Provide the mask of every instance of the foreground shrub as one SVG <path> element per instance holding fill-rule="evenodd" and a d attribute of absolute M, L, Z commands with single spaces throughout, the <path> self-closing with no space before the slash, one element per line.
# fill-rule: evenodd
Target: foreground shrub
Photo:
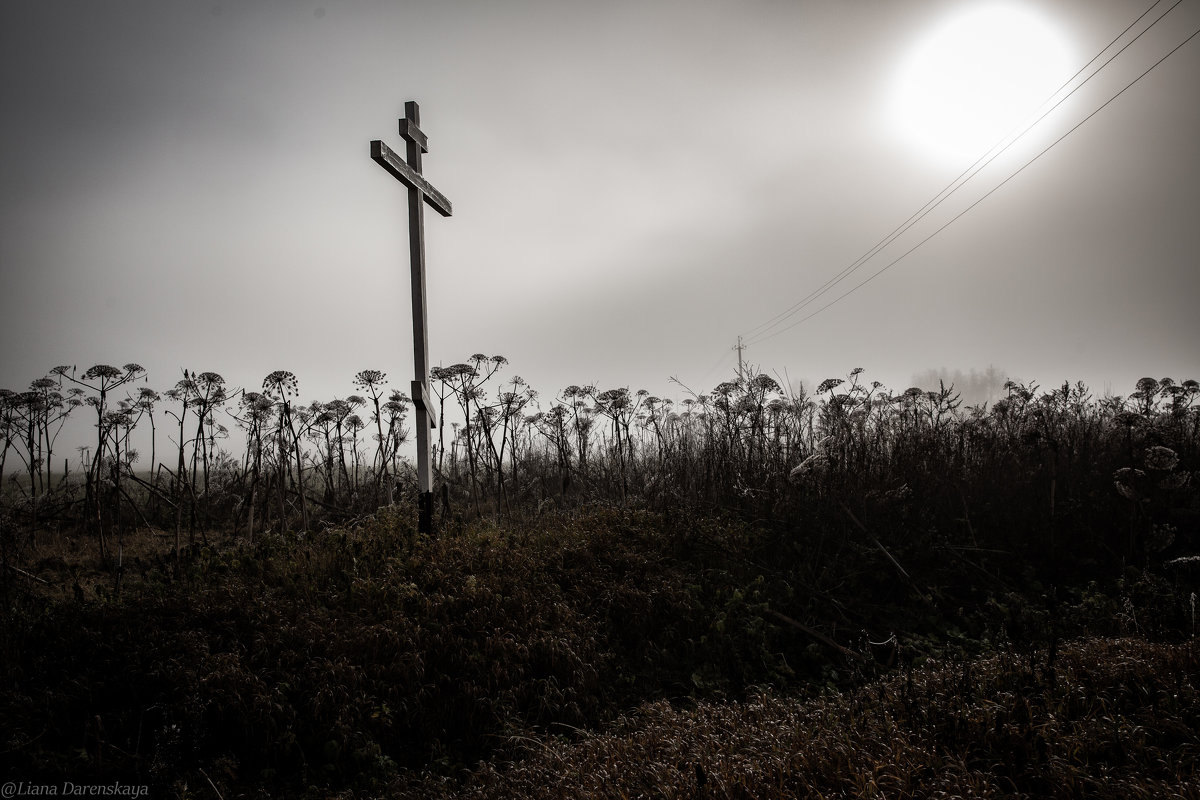
<path fill-rule="evenodd" d="M 816 575 L 811 552 L 777 531 L 679 509 L 664 514 L 599 507 L 497 524 L 482 520 L 434 540 L 414 532 L 411 512 L 385 511 L 351 529 L 258 537 L 256 542 L 190 550 L 177 571 L 169 543 L 159 559 L 129 561 L 127 578 L 115 586 L 103 565 L 70 552 L 25 565 L 7 586 L 0 637 L 0 767 L 23 780 L 73 778 L 148 783 L 164 797 L 210 781 L 227 797 L 251 786 L 275 796 L 337 792 L 449 791 L 456 777 L 477 769 L 474 787 L 524 781 L 503 764 L 539 769 L 538 752 L 581 737 L 581 760 L 597 742 L 618 741 L 659 717 L 678 727 L 680 746 L 708 729 L 711 748 L 738 743 L 739 710 L 765 704 L 801 714 L 802 698 L 856 686 L 889 669 L 911 669 L 912 683 L 887 684 L 854 700 L 853 715 L 882 714 L 916 754 L 867 749 L 846 767 L 925 758 L 949 748 L 980 781 L 1000 780 L 983 761 L 1010 762 L 1025 745 L 990 736 L 999 698 L 967 714 L 975 698 L 1016 691 L 1034 712 L 1057 704 L 1070 657 L 1033 656 L 1060 637 L 1091 631 L 1136 633 L 1177 640 L 1188 633 L 1190 579 L 1127 571 L 1117 579 L 1048 591 L 1014 573 L 988 590 L 950 565 L 936 569 L 888 539 L 828 537 L 829 567 Z M 1095 680 L 1078 678 L 1087 714 L 1114 714 L 1102 664 Z M 1108 660 L 1133 663 L 1129 679 L 1143 686 L 1159 662 L 1117 648 Z M 1190 678 L 1170 678 L 1193 658 L 1187 649 L 1157 673 L 1186 701 Z M 961 667 L 971 656 L 998 650 L 1010 654 L 973 672 Z M 1017 786 L 1033 786 L 1034 775 L 1002 773 Z M 828 699 L 812 701 L 826 716 L 843 707 Z M 609 728 L 620 715 L 638 707 L 641 715 Z M 952 749 L 973 736 L 978 753 Z M 749 742 L 749 759 L 772 763 Z M 930 674 L 917 669 L 927 658 L 937 667 Z M 1151 748 L 1130 757 L 1159 758 Z"/>
<path fill-rule="evenodd" d="M 975 662 L 937 663 L 866 686 L 859 691 L 806 701 L 787 698 L 768 692 L 742 703 L 702 703 L 682 709 L 663 701 L 649 704 L 601 734 L 587 735 L 575 743 L 545 738 L 531 743 L 524 759 L 508 765 L 485 765 L 460 784 L 431 781 L 407 786 L 405 796 L 479 799 L 519 797 L 541 800 L 647 797 L 666 798 L 988 797 L 1193 798 L 1200 795 L 1200 696 L 1196 685 L 1200 656 L 1194 645 L 1157 645 L 1135 640 L 1094 640 L 1071 643 L 1058 654 L 1042 652 L 1032 661 L 1001 655 Z"/>

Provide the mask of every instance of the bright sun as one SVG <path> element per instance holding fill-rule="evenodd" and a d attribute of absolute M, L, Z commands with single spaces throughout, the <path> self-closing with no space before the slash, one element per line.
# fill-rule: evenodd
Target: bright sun
<path fill-rule="evenodd" d="M 1016 126 L 1021 124 L 1074 72 L 1070 50 L 1063 35 L 1035 10 L 1011 3 L 972 4 L 955 12 L 914 42 L 896 74 L 890 97 L 889 121 L 901 138 L 929 158 L 950 165 L 967 167 Z"/>

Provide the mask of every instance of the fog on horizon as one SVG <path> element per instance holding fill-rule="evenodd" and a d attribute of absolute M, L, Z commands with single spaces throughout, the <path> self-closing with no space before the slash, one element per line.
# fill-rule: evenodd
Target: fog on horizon
<path fill-rule="evenodd" d="M 296 372 L 303 401 L 347 396 L 359 369 L 380 369 L 405 393 L 412 375 L 405 189 L 368 158 L 372 138 L 404 151 L 396 125 L 406 100 L 419 100 L 428 146 L 423 173 L 454 205 L 453 217 L 425 216 L 431 363 L 451 365 L 479 352 L 504 355 L 547 404 L 566 385 L 624 386 L 682 398 L 678 381 L 700 393 L 735 374 L 739 335 L 746 362 L 797 384 L 844 376 L 856 366 L 898 392 L 932 375 L 986 370 L 1049 387 L 1082 380 L 1096 393 L 1130 394 L 1138 377 L 1199 378 L 1196 256 L 1200 242 L 1200 107 L 1192 99 L 1200 58 L 1195 40 L 1153 66 L 1200 28 L 1200 8 L 1157 4 L 1111 49 L 1103 49 L 1145 9 L 1118 2 L 997 2 L 974 5 L 908 0 L 868 7 L 825 3 L 517 3 L 289 4 L 12 3 L 0 31 L 4 98 L 0 254 L 3 270 L 1 386 L 19 391 L 57 365 L 142 364 L 159 391 L 174 385 L 183 369 L 221 372 L 232 386 L 254 390 L 273 369 Z M 1131 40 L 1129 47 L 975 177 L 825 294 L 781 318 L 842 273 L 955 180 L 1000 135 L 1100 52 L 1085 76 Z M 1095 116 L 1035 159 L 1035 155 L 1094 112 Z M 935 86 L 950 71 L 966 83 Z"/>

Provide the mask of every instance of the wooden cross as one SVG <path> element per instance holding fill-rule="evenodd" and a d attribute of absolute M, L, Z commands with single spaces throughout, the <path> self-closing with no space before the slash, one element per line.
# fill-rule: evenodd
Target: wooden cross
<path fill-rule="evenodd" d="M 412 382 L 412 397 L 416 411 L 419 500 L 418 531 L 431 534 L 433 501 L 430 447 L 430 430 L 438 425 L 428 385 L 428 351 L 426 307 L 424 238 L 423 234 L 424 204 L 428 204 L 445 217 L 452 216 L 451 202 L 422 176 L 422 154 L 428 152 L 426 135 L 419 128 L 419 106 L 414 100 L 405 104 L 405 117 L 399 120 L 399 133 L 407 142 L 406 162 L 380 140 L 371 141 L 371 158 L 409 189 L 409 225 L 415 378 Z"/>

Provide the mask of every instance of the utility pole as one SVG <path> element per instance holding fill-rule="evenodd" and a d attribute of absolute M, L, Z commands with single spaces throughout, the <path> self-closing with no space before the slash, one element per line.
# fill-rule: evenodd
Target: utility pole
<path fill-rule="evenodd" d="M 380 140 L 371 140 L 371 158 L 408 188 L 410 252 L 415 377 L 411 384 L 416 416 L 419 497 L 418 504 L 418 531 L 432 534 L 432 513 L 433 505 L 430 430 L 437 427 L 436 412 L 428 386 L 428 345 L 426 311 L 425 260 L 423 231 L 424 207 L 426 202 L 443 216 L 449 217 L 453 211 L 450 202 L 422 176 L 422 154 L 428 152 L 426 135 L 419 128 L 419 106 L 414 100 L 405 103 L 405 117 L 399 120 L 399 133 L 407 142 L 405 162 Z"/>
<path fill-rule="evenodd" d="M 736 350 L 738 354 L 738 378 L 739 384 L 744 383 L 743 366 L 743 360 L 742 353 L 746 346 L 742 342 L 742 338 L 739 334 L 737 344 L 732 349 Z"/>

